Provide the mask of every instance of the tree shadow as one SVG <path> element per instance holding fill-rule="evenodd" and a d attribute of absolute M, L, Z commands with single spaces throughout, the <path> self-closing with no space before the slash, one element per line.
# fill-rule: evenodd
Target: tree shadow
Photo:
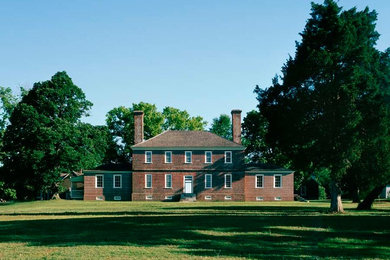
<path fill-rule="evenodd" d="M 322 257 L 373 258 L 386 258 L 390 254 L 389 250 L 382 251 L 377 248 L 389 248 L 390 223 L 387 216 L 344 216 L 340 215 L 314 216 L 238 216 L 208 214 L 182 215 L 167 214 L 160 211 L 152 212 L 128 212 L 133 216 L 120 215 L 113 217 L 84 216 L 72 218 L 4 221 L 0 223 L 0 242 L 21 242 L 31 246 L 56 246 L 71 247 L 75 245 L 132 245 L 146 247 L 172 245 L 182 248 L 191 249 L 191 254 L 198 256 L 210 256 L 262 258 L 308 256 L 312 258 Z M 115 215 L 111 212 L 99 212 L 103 215 Z"/>

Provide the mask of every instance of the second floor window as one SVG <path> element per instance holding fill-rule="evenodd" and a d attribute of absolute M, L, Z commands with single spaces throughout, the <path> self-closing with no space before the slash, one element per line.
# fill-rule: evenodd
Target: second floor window
<path fill-rule="evenodd" d="M 152 163 L 152 151 L 146 151 L 145 154 L 145 163 Z"/>
<path fill-rule="evenodd" d="M 166 151 L 165 154 L 165 163 L 172 163 L 172 152 L 170 151 Z"/>
<path fill-rule="evenodd" d="M 230 174 L 225 174 L 225 188 L 232 188 L 232 175 Z"/>
<path fill-rule="evenodd" d="M 150 174 L 146 174 L 145 177 L 145 188 L 152 188 L 152 175 Z"/>
<path fill-rule="evenodd" d="M 190 151 L 185 151 L 185 163 L 192 163 L 192 152 Z"/>
<path fill-rule="evenodd" d="M 232 152 L 230 151 L 225 151 L 225 163 L 232 163 Z"/>
<path fill-rule="evenodd" d="M 207 189 L 212 188 L 212 174 L 205 174 L 205 188 Z"/>
<path fill-rule="evenodd" d="M 205 163 L 212 163 L 212 152 L 210 151 L 206 151 L 205 154 Z"/>

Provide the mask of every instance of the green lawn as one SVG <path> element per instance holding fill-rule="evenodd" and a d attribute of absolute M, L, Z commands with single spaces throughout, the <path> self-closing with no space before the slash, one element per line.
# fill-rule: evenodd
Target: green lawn
<path fill-rule="evenodd" d="M 376 205 L 373 211 L 358 212 L 353 209 L 357 204 L 345 203 L 346 214 L 327 214 L 329 204 L 324 202 L 234 203 L 230 202 L 200 203 L 109 202 L 69 201 L 38 201 L 12 204 L 0 204 L 0 259 L 69 258 L 93 259 L 100 258 L 110 259 L 191 258 L 336 258 L 354 259 L 359 258 L 390 258 L 390 203 L 384 202 Z"/>

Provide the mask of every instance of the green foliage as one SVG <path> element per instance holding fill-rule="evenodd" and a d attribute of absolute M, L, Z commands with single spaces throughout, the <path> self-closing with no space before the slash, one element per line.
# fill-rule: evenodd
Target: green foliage
<path fill-rule="evenodd" d="M 130 160 L 131 152 L 131 147 L 134 143 L 134 111 L 140 110 L 144 112 L 144 136 L 146 140 L 159 134 L 166 130 L 203 130 L 207 123 L 200 116 L 190 117 L 187 111 L 183 110 L 184 111 L 171 107 L 165 107 L 162 113 L 158 111 L 156 106 L 153 104 L 141 102 L 137 104 L 133 102 L 132 107 L 128 108 L 122 106 L 110 110 L 107 114 L 106 122 L 112 137 L 113 142 L 117 144 L 115 149 L 117 156 L 117 161 L 121 161 L 125 162 Z"/>
<path fill-rule="evenodd" d="M 15 190 L 11 188 L 7 188 L 4 182 L 0 181 L 0 199 L 7 200 L 15 200 L 16 198 L 16 192 Z"/>
<path fill-rule="evenodd" d="M 13 110 L 18 102 L 18 98 L 14 95 L 13 94 L 11 89 L 9 88 L 1 87 L 0 85 L 0 162 L 1 162 L 4 155 L 1 151 L 3 144 L 3 139 L 6 128 L 7 127 L 9 123 L 9 119 L 11 115 Z"/>
<path fill-rule="evenodd" d="M 190 116 L 186 110 L 180 110 L 176 108 L 170 107 L 165 107 L 162 113 L 164 117 L 163 130 L 194 130 L 198 131 L 203 130 L 207 122 L 203 120 L 203 118 L 199 116 L 195 117 L 190 117 Z"/>
<path fill-rule="evenodd" d="M 231 120 L 229 116 L 225 114 L 222 114 L 218 117 L 220 118 L 215 118 L 214 117 L 213 122 L 209 131 L 226 139 L 231 140 L 232 140 L 232 125 Z"/>
<path fill-rule="evenodd" d="M 15 188 L 19 199 L 33 198 L 41 191 L 56 191 L 60 173 L 97 166 L 104 159 L 107 143 L 108 133 L 106 128 L 96 127 L 80 122 L 80 118 L 87 113 L 92 104 L 87 100 L 81 89 L 74 85 L 70 77 L 64 72 L 58 72 L 48 81 L 35 83 L 32 89 L 24 95 L 22 99 L 15 108 L 10 118 L 10 123 L 5 132 L 3 152 L 5 153 L 4 166 L 5 171 L 4 180 Z"/>
<path fill-rule="evenodd" d="M 326 200 L 327 198 L 327 196 L 325 188 L 321 185 L 319 185 L 318 188 L 319 196 L 318 194 L 318 199 L 321 200 Z"/>
<path fill-rule="evenodd" d="M 260 112 L 265 117 L 269 124 L 266 141 L 273 149 L 277 148 L 293 162 L 295 168 L 307 172 L 313 172 L 326 168 L 336 190 L 340 188 L 340 184 L 348 169 L 360 158 L 363 148 L 362 134 L 364 122 L 370 112 L 369 107 L 377 102 L 383 104 L 385 93 L 380 87 L 384 77 L 381 72 L 381 53 L 374 47 L 379 35 L 375 30 L 376 13 L 368 10 L 358 11 L 354 8 L 343 12 L 333 0 L 326 0 L 323 5 L 313 3 L 311 16 L 301 34 L 303 40 L 297 44 L 295 57 L 288 59 L 282 70 L 281 84 L 276 77 L 271 87 L 265 91 L 257 87 L 255 91 L 258 95 Z"/>

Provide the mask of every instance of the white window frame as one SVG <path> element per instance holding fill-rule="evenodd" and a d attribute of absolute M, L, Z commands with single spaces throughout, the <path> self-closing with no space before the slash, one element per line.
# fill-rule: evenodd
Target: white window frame
<path fill-rule="evenodd" d="M 114 201 L 121 201 L 122 200 L 121 196 L 114 196 Z"/>
<path fill-rule="evenodd" d="M 185 151 L 185 163 L 187 164 L 191 164 L 192 162 L 192 151 Z M 188 158 L 190 158 L 190 162 L 187 162 L 187 153 L 190 153 L 190 157 Z"/>
<path fill-rule="evenodd" d="M 145 174 L 145 188 L 149 189 L 153 187 L 153 185 L 152 174 Z M 148 187 L 148 183 L 147 179 L 149 175 L 150 177 L 150 187 Z"/>
<path fill-rule="evenodd" d="M 145 151 L 145 163 L 150 164 L 152 163 L 152 151 Z M 148 162 L 148 158 L 147 160 L 149 152 L 150 154 L 150 162 Z"/>
<path fill-rule="evenodd" d="M 232 187 L 232 174 L 225 174 L 224 177 L 224 188 L 226 188 L 231 189 Z M 226 186 L 227 182 L 226 180 L 228 175 L 229 177 L 230 175 L 230 187 L 227 187 L 227 184 Z"/>
<path fill-rule="evenodd" d="M 206 200 L 212 200 L 212 196 L 211 195 L 207 195 L 203 198 Z"/>
<path fill-rule="evenodd" d="M 205 151 L 205 163 L 207 163 L 211 164 L 212 162 L 212 151 Z M 210 153 L 210 162 L 207 161 L 207 153 Z"/>
<path fill-rule="evenodd" d="M 172 157 L 172 151 L 165 151 L 165 163 L 172 163 L 173 158 Z M 167 161 L 167 154 L 170 154 L 170 162 Z"/>
<path fill-rule="evenodd" d="M 151 195 L 146 195 L 145 198 L 147 200 L 153 200 L 153 196 Z"/>
<path fill-rule="evenodd" d="M 264 188 L 264 174 L 256 174 L 255 177 L 255 188 L 260 188 Z M 258 185 L 257 178 L 260 177 L 262 178 L 262 186 L 260 187 Z"/>
<path fill-rule="evenodd" d="M 274 197 L 274 200 L 279 201 L 283 200 L 282 199 L 279 195 L 278 197 Z"/>
<path fill-rule="evenodd" d="M 212 176 L 214 175 L 210 174 L 205 174 L 205 189 L 211 189 L 212 187 Z M 207 177 L 210 176 L 210 186 L 207 186 Z"/>
<path fill-rule="evenodd" d="M 165 174 L 165 188 L 172 188 L 172 174 Z M 166 185 L 168 184 L 167 177 L 170 176 L 170 186 Z"/>
<path fill-rule="evenodd" d="M 104 175 L 102 174 L 97 174 L 99 175 L 95 175 L 95 188 L 104 188 Z M 98 180 L 97 182 L 98 177 L 101 177 L 102 179 L 102 187 L 98 187 Z"/>
<path fill-rule="evenodd" d="M 282 174 L 275 174 L 274 177 L 274 188 L 282 188 L 283 187 L 282 182 Z M 279 176 L 280 178 L 280 186 L 278 187 L 276 187 L 276 177 Z"/>
<path fill-rule="evenodd" d="M 113 188 L 122 188 L 122 175 L 118 174 L 114 174 L 113 177 Z M 120 177 L 120 186 L 118 187 L 115 186 L 115 179 L 116 177 Z"/>
<path fill-rule="evenodd" d="M 227 195 L 223 198 L 226 200 L 232 200 L 232 196 L 231 195 Z"/>
<path fill-rule="evenodd" d="M 165 200 L 173 200 L 173 196 L 171 195 L 167 195 L 166 197 L 165 195 Z"/>
<path fill-rule="evenodd" d="M 225 151 L 224 155 L 224 159 L 225 163 L 231 164 L 233 161 L 232 155 L 232 151 Z M 230 162 L 227 161 L 227 154 L 230 154 Z"/>
<path fill-rule="evenodd" d="M 256 201 L 262 201 L 265 199 L 261 196 L 256 196 Z"/>

